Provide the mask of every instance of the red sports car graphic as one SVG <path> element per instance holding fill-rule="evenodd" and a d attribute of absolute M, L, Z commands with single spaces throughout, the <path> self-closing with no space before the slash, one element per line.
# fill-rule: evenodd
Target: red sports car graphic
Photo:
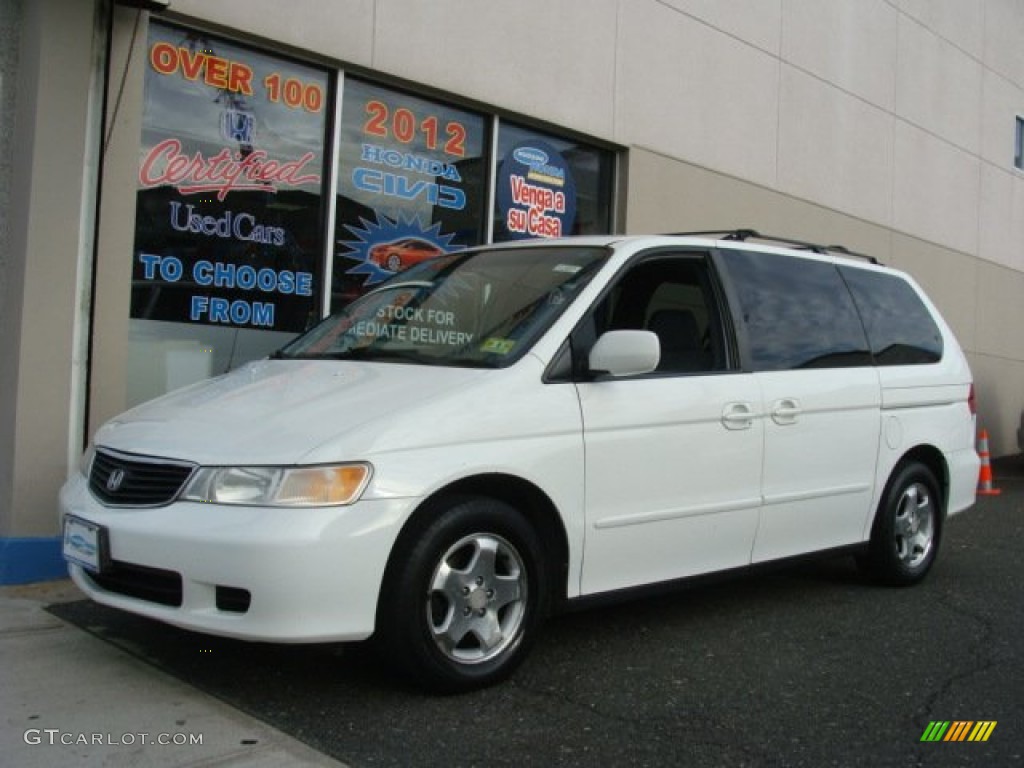
<path fill-rule="evenodd" d="M 385 243 L 377 244 L 370 248 L 369 255 L 370 260 L 382 268 L 392 272 L 397 272 L 426 260 L 439 256 L 445 252 L 442 248 L 431 242 L 416 237 L 408 237 Z"/>

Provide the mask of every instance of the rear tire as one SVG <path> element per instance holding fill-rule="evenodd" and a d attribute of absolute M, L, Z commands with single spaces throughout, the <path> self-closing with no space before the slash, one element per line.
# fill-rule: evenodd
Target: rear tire
<path fill-rule="evenodd" d="M 533 527 L 512 507 L 495 499 L 468 497 L 450 501 L 438 510 L 436 517 L 408 546 L 393 553 L 378 610 L 378 624 L 387 662 L 395 663 L 429 691 L 448 693 L 463 692 L 496 683 L 511 674 L 527 655 L 547 609 L 548 589 L 542 545 Z"/>
<path fill-rule="evenodd" d="M 909 586 L 922 580 L 931 568 L 937 555 L 941 539 L 944 503 L 935 476 L 924 464 L 912 462 L 898 468 L 888 483 L 874 522 L 867 554 L 858 560 L 859 565 L 870 576 L 880 582 L 895 586 Z"/>

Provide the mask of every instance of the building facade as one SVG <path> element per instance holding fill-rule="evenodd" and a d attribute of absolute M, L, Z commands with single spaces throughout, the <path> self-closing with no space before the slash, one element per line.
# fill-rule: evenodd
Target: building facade
<path fill-rule="evenodd" d="M 0 584 L 60 576 L 55 495 L 98 424 L 139 402 L 266 354 L 326 313 L 418 259 L 449 249 L 519 237 L 602 232 L 662 232 L 744 227 L 814 242 L 839 243 L 910 272 L 923 284 L 957 333 L 975 373 L 980 425 L 989 431 L 994 455 L 1018 452 L 1024 395 L 1024 196 L 1024 5 L 1017 0 L 523 0 L 515 4 L 458 0 L 245 0 L 0 0 L 0 563 Z"/>

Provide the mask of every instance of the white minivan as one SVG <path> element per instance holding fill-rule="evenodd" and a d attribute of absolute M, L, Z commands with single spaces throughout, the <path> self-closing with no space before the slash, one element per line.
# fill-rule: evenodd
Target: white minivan
<path fill-rule="evenodd" d="M 921 580 L 935 560 L 947 517 L 973 504 L 978 476 L 972 377 L 964 354 L 935 307 L 908 276 L 838 250 L 791 242 L 779 248 L 750 230 L 695 236 L 609 236 L 495 245 L 446 254 L 403 271 L 264 360 L 139 406 L 104 425 L 60 497 L 65 553 L 75 583 L 95 601 L 193 630 L 244 639 L 285 642 L 358 641 L 374 635 L 391 660 L 432 690 L 465 690 L 503 679 L 524 658 L 546 613 L 580 600 L 817 552 L 849 551 L 877 579 L 897 586 Z"/>

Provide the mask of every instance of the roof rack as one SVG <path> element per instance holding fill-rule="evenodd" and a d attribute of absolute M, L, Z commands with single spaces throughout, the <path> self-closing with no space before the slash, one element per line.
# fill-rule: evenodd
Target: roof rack
<path fill-rule="evenodd" d="M 742 242 L 752 239 L 779 243 L 790 246 L 798 250 L 805 250 L 824 255 L 831 253 L 862 259 L 876 265 L 880 263 L 875 257 L 851 250 L 844 246 L 835 244 L 825 245 L 784 237 L 762 234 L 753 229 L 746 228 L 732 229 L 682 232 L 668 233 L 674 236 L 717 236 L 722 240 Z"/>

